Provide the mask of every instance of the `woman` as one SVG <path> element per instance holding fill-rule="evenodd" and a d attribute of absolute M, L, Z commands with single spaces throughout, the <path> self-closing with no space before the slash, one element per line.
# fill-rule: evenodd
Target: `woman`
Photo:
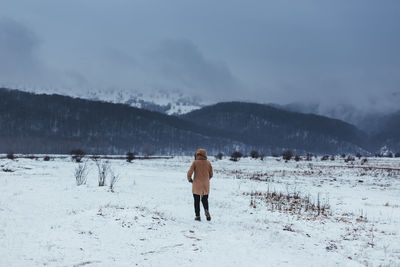
<path fill-rule="evenodd" d="M 200 221 L 200 199 L 201 199 L 207 220 L 210 221 L 211 217 L 209 212 L 208 199 L 210 183 L 209 181 L 213 176 L 213 170 L 211 164 L 207 159 L 206 151 L 203 149 L 198 149 L 195 154 L 195 159 L 190 168 L 187 174 L 187 178 L 190 183 L 192 183 L 192 191 L 194 199 L 195 220 Z M 194 172 L 194 178 L 192 181 L 192 175 Z"/>

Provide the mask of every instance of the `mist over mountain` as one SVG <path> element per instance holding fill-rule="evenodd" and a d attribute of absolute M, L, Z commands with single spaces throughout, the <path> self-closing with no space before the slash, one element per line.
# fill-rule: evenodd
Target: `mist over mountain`
<path fill-rule="evenodd" d="M 326 106 L 320 104 L 314 103 L 305 104 L 307 103 L 294 102 L 296 103 L 285 104 L 287 105 L 269 104 L 269 105 L 283 109 L 291 111 L 299 112 L 307 114 L 315 114 L 337 119 L 347 122 L 356 126 L 360 129 L 370 134 L 376 134 L 381 131 L 385 124 L 387 124 L 390 117 L 399 111 L 393 108 L 382 110 L 367 110 L 354 107 L 356 106 L 341 104 Z"/>
<path fill-rule="evenodd" d="M 382 127 L 374 136 L 375 142 L 377 142 L 377 146 L 380 147 L 386 146 L 393 151 L 400 151 L 400 111 L 386 116 Z"/>
<path fill-rule="evenodd" d="M 393 108 L 384 110 L 362 110 L 350 105 L 337 105 L 327 108 L 318 104 L 292 103 L 285 105 L 269 104 L 272 106 L 291 111 L 299 112 L 307 114 L 317 114 L 333 118 L 339 119 L 354 125 L 361 130 L 368 134 L 368 140 L 366 141 L 369 145 L 368 146 L 371 151 L 378 151 L 380 148 L 385 147 L 394 151 L 400 151 L 400 111 Z"/>

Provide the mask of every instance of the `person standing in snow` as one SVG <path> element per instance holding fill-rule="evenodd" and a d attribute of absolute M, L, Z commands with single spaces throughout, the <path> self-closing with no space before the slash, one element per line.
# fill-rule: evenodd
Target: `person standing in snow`
<path fill-rule="evenodd" d="M 195 220 L 200 221 L 200 200 L 202 202 L 206 217 L 209 222 L 211 218 L 209 211 L 208 199 L 210 184 L 210 180 L 213 176 L 213 171 L 211 163 L 207 159 L 206 150 L 202 149 L 198 149 L 195 154 L 195 159 L 187 173 L 187 178 L 190 183 L 192 183 L 192 191 L 194 199 Z M 195 177 L 192 179 L 193 172 Z"/>

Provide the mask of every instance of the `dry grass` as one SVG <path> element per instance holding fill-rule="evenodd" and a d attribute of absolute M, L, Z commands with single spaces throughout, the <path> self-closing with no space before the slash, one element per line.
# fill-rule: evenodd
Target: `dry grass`
<path fill-rule="evenodd" d="M 328 201 L 322 203 L 319 193 L 316 199 L 312 199 L 310 195 L 305 196 L 301 196 L 299 192 L 285 193 L 274 191 L 269 191 L 263 192 L 256 191 L 249 193 L 243 193 L 243 195 L 250 196 L 250 206 L 256 209 L 258 204 L 266 204 L 267 209 L 273 212 L 275 211 L 292 214 L 293 215 L 304 215 L 314 217 L 314 218 L 319 216 L 323 217 L 327 217 L 332 214 L 330 208 Z"/>

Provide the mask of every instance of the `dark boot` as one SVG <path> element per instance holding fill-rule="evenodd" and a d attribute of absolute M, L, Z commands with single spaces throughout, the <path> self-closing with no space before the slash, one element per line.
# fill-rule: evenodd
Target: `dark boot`
<path fill-rule="evenodd" d="M 208 222 L 209 220 L 210 222 L 211 218 L 210 214 L 208 210 L 205 210 L 205 215 Z"/>
<path fill-rule="evenodd" d="M 197 221 L 201 221 L 201 217 L 199 216 L 195 216 L 195 220 Z"/>

